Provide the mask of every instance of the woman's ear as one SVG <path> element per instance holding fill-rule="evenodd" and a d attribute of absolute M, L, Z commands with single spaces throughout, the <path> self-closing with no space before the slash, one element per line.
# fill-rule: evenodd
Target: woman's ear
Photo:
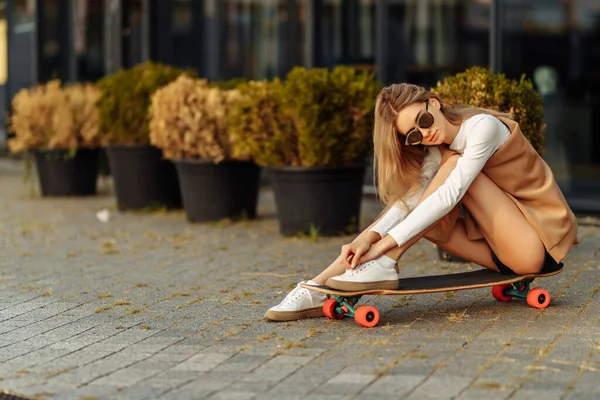
<path fill-rule="evenodd" d="M 433 98 L 433 97 L 429 99 L 429 104 L 433 106 L 438 110 L 442 109 L 441 108 L 441 105 L 439 101 L 435 98 Z"/>

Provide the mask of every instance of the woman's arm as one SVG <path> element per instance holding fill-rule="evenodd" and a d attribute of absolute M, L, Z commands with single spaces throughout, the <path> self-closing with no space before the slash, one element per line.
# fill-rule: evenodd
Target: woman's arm
<path fill-rule="evenodd" d="M 467 144 L 463 154 L 458 160 L 456 166 L 447 179 L 439 188 L 417 206 L 402 222 L 388 232 L 397 246 L 401 246 L 443 217 L 457 205 L 475 178 L 481 171 L 486 163 L 493 154 L 503 143 L 503 137 L 499 132 L 500 127 L 495 117 L 485 116 L 473 124 L 467 133 Z"/>
<path fill-rule="evenodd" d="M 424 161 L 421 170 L 422 185 L 419 192 L 405 195 L 401 202 L 396 202 L 385 214 L 369 227 L 369 229 L 376 232 L 383 238 L 392 228 L 405 219 L 408 214 L 414 210 L 430 182 L 439 169 L 442 158 L 441 151 L 435 147 L 429 149 Z"/>
<path fill-rule="evenodd" d="M 404 220 L 409 213 L 415 208 L 432 179 L 439 169 L 441 163 L 442 157 L 441 151 L 435 147 L 431 147 L 425 157 L 421 170 L 422 185 L 419 192 L 405 195 L 402 200 L 388 207 L 386 212 L 372 224 L 351 243 L 342 247 L 342 251 L 340 257 L 345 260 L 352 260 L 350 266 L 354 268 L 360 257 L 370 249 L 372 245 L 380 241 L 394 227 Z"/>

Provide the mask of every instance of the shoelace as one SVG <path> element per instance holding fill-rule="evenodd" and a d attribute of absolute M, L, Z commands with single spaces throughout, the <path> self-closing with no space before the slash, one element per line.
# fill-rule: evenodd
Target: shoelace
<path fill-rule="evenodd" d="M 347 270 L 346 273 L 351 276 L 355 275 L 363 271 L 369 266 L 373 265 L 373 261 L 372 261 L 365 263 L 361 264 L 356 268 L 348 272 Z"/>
<path fill-rule="evenodd" d="M 298 284 L 295 289 L 292 290 L 285 298 L 282 303 L 283 304 L 287 304 L 295 302 L 295 301 L 307 293 L 304 292 L 308 292 L 308 289 L 307 289 L 300 287 L 300 284 Z"/>

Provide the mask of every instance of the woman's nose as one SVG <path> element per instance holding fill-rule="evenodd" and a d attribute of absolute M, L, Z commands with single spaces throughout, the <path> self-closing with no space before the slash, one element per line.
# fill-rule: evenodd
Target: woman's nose
<path fill-rule="evenodd" d="M 430 136 L 431 132 L 431 127 L 427 128 L 424 128 L 418 127 L 419 131 L 420 131 L 424 138 L 428 138 Z"/>

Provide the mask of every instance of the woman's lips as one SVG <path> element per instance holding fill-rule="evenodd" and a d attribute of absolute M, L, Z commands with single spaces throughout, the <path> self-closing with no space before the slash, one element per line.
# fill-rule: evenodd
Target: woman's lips
<path fill-rule="evenodd" d="M 437 132 L 438 134 L 437 130 L 430 139 L 430 142 L 434 142 L 437 138 Z"/>

